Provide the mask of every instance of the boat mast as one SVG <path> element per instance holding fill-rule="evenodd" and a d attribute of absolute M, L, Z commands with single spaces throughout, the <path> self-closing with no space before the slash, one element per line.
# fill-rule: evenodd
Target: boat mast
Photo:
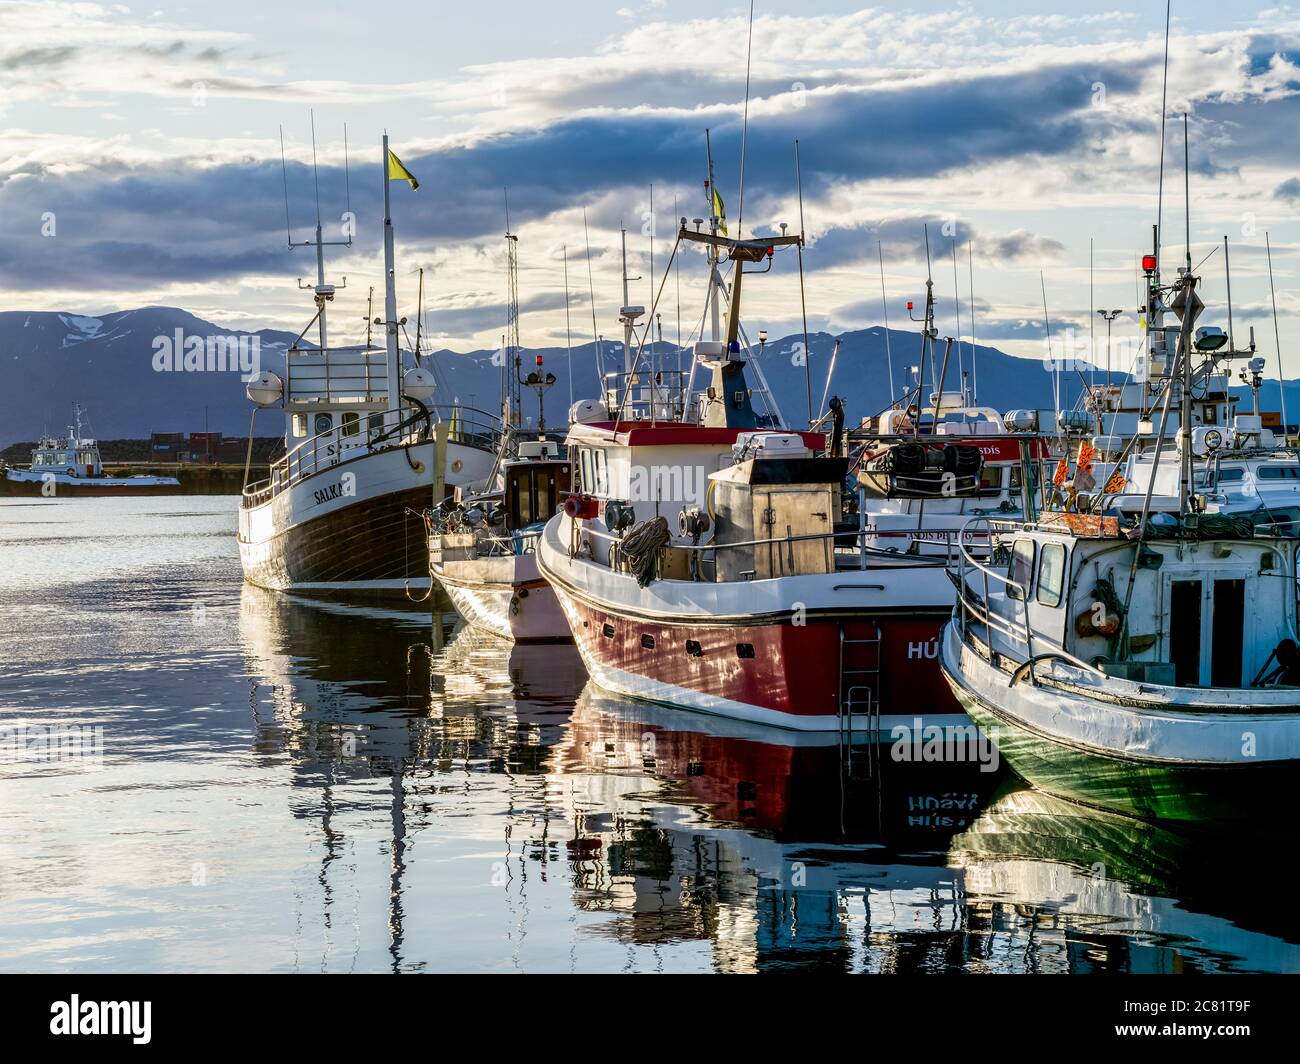
<path fill-rule="evenodd" d="M 722 284 L 718 269 L 719 253 L 717 243 L 708 245 L 707 253 L 710 266 L 709 287 L 709 309 L 711 325 L 711 340 L 715 342 L 721 340 L 720 317 L 720 291 Z M 707 185 L 708 215 L 711 236 L 717 237 L 720 221 L 715 208 L 716 196 L 716 188 L 711 147 L 710 131 L 706 129 L 706 145 L 708 176 Z"/>
<path fill-rule="evenodd" d="M 391 216 L 390 185 L 388 166 L 389 150 L 389 137 L 385 131 L 382 140 L 381 173 L 383 180 L 384 221 L 385 309 L 385 331 L 387 362 L 387 405 L 390 412 L 400 416 L 400 359 L 395 282 L 394 234 Z"/>
<path fill-rule="evenodd" d="M 622 305 L 624 312 L 622 316 L 623 326 L 624 372 L 630 374 L 632 370 L 634 334 L 632 317 L 628 312 L 630 305 L 629 281 L 640 278 L 630 278 L 627 272 L 626 229 L 622 227 L 620 231 L 621 237 L 621 258 L 622 292 L 623 298 Z"/>

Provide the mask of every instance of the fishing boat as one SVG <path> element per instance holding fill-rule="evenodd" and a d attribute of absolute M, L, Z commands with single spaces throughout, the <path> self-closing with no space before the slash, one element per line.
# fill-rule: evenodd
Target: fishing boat
<path fill-rule="evenodd" d="M 951 610 L 952 590 L 942 557 L 871 551 L 862 521 L 843 506 L 850 461 L 844 451 L 842 407 L 837 407 L 829 430 L 787 430 L 740 320 L 745 269 L 766 274 L 777 249 L 801 246 L 801 234 L 748 240 L 725 236 L 715 209 L 707 231 L 681 223 L 670 262 L 686 243 L 704 246 L 710 270 L 706 310 L 713 338 L 694 343 L 689 374 L 651 365 L 643 331 L 638 345 L 634 329 L 645 308 L 629 305 L 624 281 L 624 372 L 610 375 L 603 399 L 575 403 L 566 442 L 576 481 L 562 512 L 546 524 L 537 547 L 538 568 L 554 589 L 588 670 L 600 685 L 617 693 L 776 727 L 816 731 L 878 728 L 889 714 L 953 706 L 936 666 L 939 631 Z M 730 286 L 724 285 L 720 266 L 730 262 Z M 722 298 L 728 299 L 725 332 L 720 321 Z"/>
<path fill-rule="evenodd" d="M 1210 513 L 1196 490 L 1191 433 L 1179 433 L 1174 451 L 1158 446 L 1153 454 L 1178 462 L 1178 500 L 1173 511 L 1140 510 L 1134 519 L 1100 508 L 1105 499 L 1075 495 L 1071 512 L 1047 511 L 1017 526 L 975 517 L 968 526 L 995 537 L 996 553 L 982 560 L 961 543 L 957 609 L 943 636 L 942 669 L 958 699 L 995 740 L 1009 764 L 1029 782 L 1059 796 L 1155 820 L 1257 817 L 1263 801 L 1287 795 L 1300 757 L 1300 648 L 1297 644 L 1297 562 L 1293 539 L 1238 515 Z M 1173 285 L 1161 285 L 1155 255 L 1144 262 L 1151 321 L 1171 310 L 1179 319 L 1174 375 L 1182 377 L 1180 424 L 1190 425 L 1195 325 L 1203 308 L 1189 257 Z"/>
<path fill-rule="evenodd" d="M 517 294 L 517 236 L 507 230 L 508 332 L 502 378 L 502 423 L 507 427 L 501 438 L 497 462 L 485 490 L 458 489 L 451 500 L 426 512 L 430 572 L 469 625 L 518 642 L 568 642 L 572 636 L 550 585 L 540 576 L 535 548 L 544 523 L 556 514 L 571 485 L 570 465 L 557 441 L 546 436 L 545 394 L 556 381 L 538 354 L 535 369 L 523 375 Z M 525 388 L 535 392 L 539 407 L 536 433 L 524 430 L 522 394 Z"/>
<path fill-rule="evenodd" d="M 1043 485 L 1038 462 L 1048 454 L 1044 440 L 1037 435 L 1011 432 L 995 409 L 975 405 L 962 393 L 935 391 L 926 410 L 918 404 L 895 406 L 845 434 L 854 452 L 858 495 L 869 550 L 953 557 L 958 534 L 971 516 L 992 515 L 1006 521 L 1024 517 L 1024 496 L 1039 494 Z M 1021 478 L 1027 468 L 1032 476 L 1028 483 Z"/>
<path fill-rule="evenodd" d="M 141 474 L 118 476 L 105 474 L 97 441 L 84 435 L 80 407 L 74 404 L 74 422 L 63 437 L 44 436 L 32 450 L 30 466 L 25 469 L 5 466 L 0 484 L 0 494 L 57 496 L 116 496 L 169 494 L 180 485 L 176 477 Z"/>
<path fill-rule="evenodd" d="M 245 580 L 264 588 L 318 593 L 399 596 L 429 588 L 426 535 L 420 513 L 442 502 L 448 487 L 485 482 L 493 468 L 500 427 L 496 418 L 458 405 L 433 402 L 438 386 L 432 365 L 405 365 L 398 337 L 406 319 L 398 317 L 395 287 L 394 240 L 389 194 L 391 153 L 383 137 L 385 298 L 384 326 L 386 345 L 330 346 L 326 310 L 336 297 L 336 286 L 326 282 L 319 207 L 315 240 L 292 246 L 315 246 L 317 254 L 317 283 L 312 289 L 316 313 L 287 351 L 285 379 L 267 370 L 247 385 L 248 396 L 257 409 L 280 407 L 284 418 L 285 455 L 271 465 L 269 478 L 245 485 L 239 513 L 238 539 Z M 315 346 L 303 338 L 316 325 L 320 342 Z"/>
<path fill-rule="evenodd" d="M 472 626 L 516 642 L 570 642 L 570 629 L 551 587 L 539 573 L 536 548 L 545 521 L 557 512 L 570 486 L 570 463 L 558 454 L 558 442 L 543 437 L 514 443 L 514 457 L 501 461 L 497 489 L 489 493 L 470 493 L 427 513 L 430 574 L 444 590 L 459 613 Z"/>

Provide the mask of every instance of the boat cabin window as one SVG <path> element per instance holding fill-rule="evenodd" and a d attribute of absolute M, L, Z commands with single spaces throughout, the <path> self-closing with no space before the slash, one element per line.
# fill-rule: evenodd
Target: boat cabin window
<path fill-rule="evenodd" d="M 308 422 L 306 414 L 295 413 L 292 418 L 292 435 L 296 438 L 301 438 L 307 435 Z"/>
<path fill-rule="evenodd" d="M 354 436 L 358 434 L 360 423 L 360 415 L 353 411 L 343 412 L 341 419 L 342 423 L 342 427 L 341 431 L 343 436 Z"/>
<path fill-rule="evenodd" d="M 587 494 L 604 495 L 608 493 L 606 457 L 602 448 L 582 448 L 579 453 L 579 471 L 582 491 Z"/>
<path fill-rule="evenodd" d="M 1017 539 L 1014 544 L 1008 574 L 1010 580 L 1020 587 L 1008 586 L 1008 596 L 1015 598 L 1021 598 L 1021 589 L 1027 591 L 1032 581 L 1035 552 L 1035 543 L 1028 539 Z"/>
<path fill-rule="evenodd" d="M 1244 480 L 1244 470 L 1240 468 L 1221 468 L 1217 472 L 1211 471 L 1197 473 L 1196 482 L 1199 487 L 1203 487 L 1213 484 L 1238 483 Z"/>
<path fill-rule="evenodd" d="M 1300 467 L 1287 465 L 1261 465 L 1256 472 L 1257 479 L 1264 480 L 1296 479 L 1300 474 Z"/>
<path fill-rule="evenodd" d="M 1051 607 L 1058 607 L 1061 603 L 1065 572 L 1066 550 L 1064 544 L 1054 543 L 1045 543 L 1042 548 L 1040 555 L 1037 584 L 1037 600 L 1040 604 Z"/>
<path fill-rule="evenodd" d="M 514 531 L 535 523 L 549 520 L 558 510 L 560 493 L 568 490 L 568 469 L 560 463 L 539 464 L 510 468 L 507 473 L 506 514 L 507 530 Z"/>
<path fill-rule="evenodd" d="M 332 427 L 332 416 L 327 413 L 318 413 L 315 417 L 314 426 L 315 434 L 319 435 L 330 431 Z"/>

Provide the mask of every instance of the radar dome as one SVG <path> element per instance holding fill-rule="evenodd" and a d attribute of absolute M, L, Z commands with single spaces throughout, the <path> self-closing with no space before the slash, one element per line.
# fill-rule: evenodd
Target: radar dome
<path fill-rule="evenodd" d="M 246 392 L 248 399 L 261 408 L 273 405 L 281 399 L 283 392 L 283 382 L 277 374 L 269 371 L 263 371 L 254 379 L 249 381 L 246 386 Z"/>
<path fill-rule="evenodd" d="M 406 371 L 403 377 L 403 384 L 402 393 L 405 397 L 416 401 L 427 407 L 431 404 L 436 388 L 435 380 L 431 372 L 422 368 L 413 368 Z"/>

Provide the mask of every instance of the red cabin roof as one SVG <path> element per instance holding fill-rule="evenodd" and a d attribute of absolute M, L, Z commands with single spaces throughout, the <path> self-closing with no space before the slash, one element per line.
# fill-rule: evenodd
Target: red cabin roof
<path fill-rule="evenodd" d="M 602 441 L 628 447 L 679 446 L 727 446 L 734 444 L 739 434 L 751 432 L 785 432 L 794 430 L 772 429 L 747 429 L 735 427 L 710 427 L 674 422 L 668 422 L 654 425 L 642 422 L 619 422 L 616 430 L 614 422 L 598 422 L 571 426 L 568 439 L 573 442 Z M 826 446 L 826 434 L 819 432 L 799 431 L 805 445 L 814 450 L 824 450 Z"/>

